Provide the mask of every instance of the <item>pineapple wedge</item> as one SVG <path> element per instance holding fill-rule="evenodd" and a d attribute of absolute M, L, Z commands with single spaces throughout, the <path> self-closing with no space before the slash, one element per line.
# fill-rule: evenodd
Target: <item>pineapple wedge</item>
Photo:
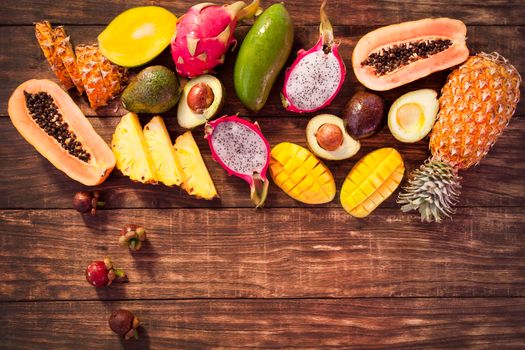
<path fill-rule="evenodd" d="M 164 122 L 160 116 L 154 116 L 151 120 L 143 129 L 144 137 L 155 166 L 157 180 L 168 186 L 180 186 L 183 181 L 183 173 L 182 169 L 171 142 L 171 140 Z"/>
<path fill-rule="evenodd" d="M 190 194 L 205 199 L 210 200 L 218 196 L 216 189 L 195 141 L 190 130 L 188 131 L 178 137 L 174 146 L 176 154 L 183 170 L 184 176 L 184 180 L 181 186 Z"/>
<path fill-rule="evenodd" d="M 113 136 L 111 146 L 116 158 L 116 167 L 126 176 L 130 177 L 131 180 L 143 183 L 157 183 L 155 167 L 154 163 L 145 140 L 139 120 L 135 113 L 127 113 L 121 120 L 117 126 Z"/>

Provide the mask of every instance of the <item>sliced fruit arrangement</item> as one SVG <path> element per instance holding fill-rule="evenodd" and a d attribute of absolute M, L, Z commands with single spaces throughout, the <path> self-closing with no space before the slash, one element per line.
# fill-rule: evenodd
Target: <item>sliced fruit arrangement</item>
<path fill-rule="evenodd" d="M 395 101 L 390 108 L 388 115 L 388 126 L 393 136 L 401 142 L 410 143 L 416 142 L 424 138 L 431 130 L 435 122 L 439 107 L 437 96 L 437 92 L 431 89 L 421 89 L 404 94 Z"/>
<path fill-rule="evenodd" d="M 270 6 L 260 15 L 242 42 L 234 67 L 234 86 L 237 96 L 246 107 L 253 111 L 257 112 L 265 105 L 270 92 L 292 49 L 294 34 L 294 29 L 291 17 L 286 9 L 284 3 L 278 3 Z"/>
<path fill-rule="evenodd" d="M 67 93 L 54 82 L 47 80 L 28 80 L 17 87 L 10 97 L 8 104 L 8 112 L 12 122 L 21 135 L 57 168 L 75 180 L 89 186 L 93 186 L 102 183 L 114 168 L 115 164 L 115 158 L 109 147 L 93 128 L 89 121 Z"/>
<path fill-rule="evenodd" d="M 345 106 L 343 114 L 347 131 L 353 137 L 357 139 L 361 139 L 369 137 L 378 132 L 384 126 L 385 104 L 383 98 L 375 94 L 365 91 L 358 91 L 350 99 Z"/>
<path fill-rule="evenodd" d="M 92 108 L 96 109 L 106 104 L 119 94 L 127 78 L 127 71 L 121 67 L 114 65 L 101 54 L 97 45 L 78 45 L 74 51 L 69 37 L 62 26 L 53 29 L 48 21 L 43 21 L 35 24 L 35 33 L 40 46 L 53 71 L 67 91 L 75 86 L 80 93 L 85 91 Z"/>
<path fill-rule="evenodd" d="M 332 160 L 340 160 L 349 158 L 356 154 L 360 149 L 360 145 L 359 141 L 355 140 L 346 132 L 343 120 L 335 115 L 325 114 L 321 114 L 312 118 L 307 125 L 306 130 L 306 136 L 308 145 L 312 152 L 323 159 Z"/>
<path fill-rule="evenodd" d="M 269 182 L 266 175 L 270 157 L 270 145 L 262 133 L 257 123 L 251 123 L 236 116 L 224 116 L 214 121 L 207 123 L 205 129 L 207 139 L 214 159 L 227 171 L 229 175 L 234 175 L 246 181 L 250 185 L 251 201 L 258 207 L 263 206 L 267 196 Z"/>
<path fill-rule="evenodd" d="M 238 21 L 255 15 L 259 8 L 259 0 L 255 0 L 248 6 L 242 1 L 238 1 L 230 5 L 220 6 L 208 2 L 195 5 L 190 8 L 186 14 L 181 17 L 176 26 L 176 32 L 171 43 L 171 51 L 173 60 L 180 75 L 190 78 L 209 73 L 218 65 L 224 63 L 225 53 L 232 44 L 236 42 L 234 34 Z"/>
<path fill-rule="evenodd" d="M 220 111 L 224 102 L 225 94 L 225 89 L 219 79 L 211 75 L 203 75 L 192 79 L 185 85 L 183 90 L 181 100 L 178 106 L 177 117 L 178 124 L 182 127 L 187 129 L 191 129 L 197 126 L 205 124 L 207 120 L 214 118 Z"/>
<path fill-rule="evenodd" d="M 468 57 L 469 51 L 466 45 L 466 27 L 464 23 L 458 20 L 447 18 L 426 19 L 401 23 L 380 28 L 368 33 L 359 40 L 353 51 L 352 61 L 354 72 L 358 80 L 366 87 L 373 90 L 388 90 L 416 80 L 437 71 L 443 70 L 464 62 Z"/>
<path fill-rule="evenodd" d="M 122 93 L 121 98 L 124 107 L 129 111 L 137 113 L 162 113 L 167 111 L 176 105 L 179 100 L 181 93 L 181 89 L 178 78 L 174 72 L 163 66 L 157 65 L 145 68 L 132 78 L 126 88 Z"/>
<path fill-rule="evenodd" d="M 184 180 L 182 187 L 191 195 L 208 200 L 218 197 L 217 191 L 196 143 L 190 130 L 177 137 L 174 147 L 178 158 L 184 173 Z"/>
<path fill-rule="evenodd" d="M 320 204 L 327 203 L 333 200 L 336 192 L 335 181 L 330 171 L 318 158 L 305 148 L 296 144 L 284 142 L 277 145 L 271 150 L 270 167 L 270 174 L 275 184 L 291 197 L 298 201 L 308 204 Z"/>
<path fill-rule="evenodd" d="M 347 176 L 342 186 L 340 194 L 340 201 L 343 207 L 350 215 L 360 218 L 366 217 L 394 192 L 399 185 L 403 177 L 405 168 L 400 154 L 394 148 L 381 148 L 370 153 L 357 162 Z"/>
<path fill-rule="evenodd" d="M 513 115 L 520 98 L 520 90 L 521 78 L 516 68 L 498 53 L 481 53 L 471 57 L 462 65 L 450 74 L 439 98 L 439 111 L 438 118 L 431 132 L 430 141 L 431 158 L 417 170 L 412 173 L 408 185 L 398 197 L 398 201 L 402 206 L 403 211 L 419 210 L 422 221 L 441 221 L 444 216 L 450 216 L 454 211 L 453 207 L 458 202 L 461 186 L 458 170 L 468 168 L 478 163 L 487 153 L 503 131 Z"/>
<path fill-rule="evenodd" d="M 134 67 L 142 65 L 150 61 L 157 56 L 168 46 L 176 28 L 177 20 L 176 16 L 169 11 L 161 7 L 155 6 L 142 6 L 129 9 L 123 12 L 113 19 L 98 37 L 98 43 L 102 54 L 115 64 L 125 67 Z"/>
<path fill-rule="evenodd" d="M 112 148 L 117 160 L 117 167 L 125 176 L 129 176 L 131 180 L 143 183 L 154 184 L 161 182 L 168 186 L 179 185 L 191 195 L 206 199 L 212 199 L 218 196 L 215 187 L 197 146 L 190 131 L 178 137 L 176 142 L 173 146 L 162 117 L 156 116 L 142 129 L 139 119 L 135 113 L 131 112 L 123 116 L 114 133 L 112 143 Z"/>
<path fill-rule="evenodd" d="M 111 146 L 117 160 L 116 165 L 119 170 L 126 176 L 128 176 L 131 180 L 143 183 L 157 183 L 157 177 L 154 162 L 145 139 L 138 117 L 135 113 L 130 112 L 123 117 L 117 126 L 113 135 Z"/>
<path fill-rule="evenodd" d="M 322 4 L 320 10 L 320 16 L 321 20 L 320 29 L 320 37 L 316 45 L 307 51 L 303 50 L 298 51 L 298 56 L 292 65 L 286 72 L 284 86 L 282 92 L 282 101 L 284 106 L 287 110 L 300 113 L 317 111 L 329 105 L 336 96 L 341 88 L 345 79 L 346 73 L 346 69 L 342 59 L 339 54 L 338 49 L 338 44 L 334 43 L 333 29 L 325 11 L 326 4 L 326 0 Z"/>
<path fill-rule="evenodd" d="M 168 186 L 180 186 L 184 181 L 184 174 L 178 158 L 177 157 L 168 132 L 162 117 L 156 116 L 151 119 L 149 123 L 144 126 L 143 132 L 149 151 L 152 156 L 157 180 Z"/>

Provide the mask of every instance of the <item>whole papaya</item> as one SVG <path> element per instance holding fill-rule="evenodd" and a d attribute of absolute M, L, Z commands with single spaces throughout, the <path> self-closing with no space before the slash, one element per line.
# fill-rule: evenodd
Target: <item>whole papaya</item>
<path fill-rule="evenodd" d="M 247 34 L 240 48 L 234 69 L 234 85 L 237 96 L 246 107 L 256 112 L 260 110 L 265 104 L 271 89 L 280 72 L 284 66 L 292 49 L 294 34 L 293 24 L 290 16 L 283 3 L 279 3 L 271 6 L 261 14 Z"/>

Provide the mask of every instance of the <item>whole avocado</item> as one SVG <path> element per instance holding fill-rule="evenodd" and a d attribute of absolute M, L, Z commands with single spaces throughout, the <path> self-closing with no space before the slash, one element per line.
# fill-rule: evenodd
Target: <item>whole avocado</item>
<path fill-rule="evenodd" d="M 294 34 L 293 24 L 290 16 L 282 2 L 271 6 L 261 14 L 247 34 L 240 48 L 234 69 L 234 85 L 237 96 L 246 107 L 257 113 L 265 104 L 271 89 L 280 72 L 284 66 L 292 49 Z"/>
<path fill-rule="evenodd" d="M 124 107 L 129 111 L 137 113 L 162 113 L 167 111 L 177 104 L 181 94 L 181 89 L 178 78 L 173 71 L 163 66 L 158 65 L 145 68 L 134 77 L 123 92 L 121 98 Z"/>

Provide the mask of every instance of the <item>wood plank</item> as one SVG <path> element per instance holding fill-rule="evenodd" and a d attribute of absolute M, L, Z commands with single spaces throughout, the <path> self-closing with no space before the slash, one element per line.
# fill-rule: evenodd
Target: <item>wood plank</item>
<path fill-rule="evenodd" d="M 369 1 L 363 0 L 329 2 L 328 13 L 333 24 L 340 25 L 384 25 L 429 17 L 453 16 L 464 21 L 469 24 L 486 25 L 523 25 L 525 16 L 524 6 L 520 6 L 520 2 L 492 0 L 483 1 L 477 0 L 468 0 L 459 2 L 451 1 L 434 1 L 428 0 L 418 1 L 400 0 L 396 1 L 382 0 Z M 152 0 L 104 1 L 102 12 L 98 1 L 72 1 L 62 0 L 50 2 L 40 0 L 35 7 L 35 1 L 27 0 L 4 0 L 2 4 L 3 10 L 0 14 L 0 25 L 11 25 L 30 24 L 43 18 L 56 22 L 68 24 L 105 24 L 121 12 L 134 6 L 155 5 L 163 6 L 179 16 L 185 13 L 187 9 L 198 2 L 191 0 L 180 0 L 175 2 L 167 0 Z M 286 5 L 296 24 L 319 24 L 319 7 L 320 1 L 287 1 Z M 266 8 L 279 0 L 262 0 L 261 5 Z M 224 3 L 231 3 L 234 1 L 224 1 Z"/>
<path fill-rule="evenodd" d="M 442 224 L 423 224 L 416 215 L 401 215 L 399 210 L 379 209 L 375 214 L 364 220 L 353 219 L 341 209 L 296 208 L 261 211 L 242 209 L 113 210 L 101 212 L 95 217 L 83 217 L 72 210 L 0 211 L 0 300 L 90 300 L 192 298 L 401 297 L 420 297 L 525 296 L 525 242 L 522 237 L 525 225 L 525 208 L 475 208 L 459 210 L 453 221 L 447 221 Z M 84 270 L 89 262 L 109 255 L 116 265 L 127 271 L 131 283 L 113 285 L 102 290 L 93 288 L 85 281 Z M 149 236 L 149 242 L 142 251 L 133 254 L 116 244 L 120 227 L 131 223 L 145 226 Z"/>
<path fill-rule="evenodd" d="M 0 72 L 0 115 L 7 116 L 7 101 L 12 91 L 23 81 L 34 78 L 55 78 L 38 47 L 31 27 L 0 27 L 0 47 L 4 48 L 0 54 L 0 65 L 5 68 Z M 471 52 L 488 51 L 497 51 L 509 59 L 521 72 L 525 72 L 525 57 L 520 53 L 525 51 L 525 27 L 511 26 L 492 27 L 482 26 L 469 26 L 468 39 Z M 347 78 L 339 95 L 325 111 L 334 114 L 341 114 L 344 105 L 355 92 L 362 87 L 357 81 L 351 68 L 351 56 L 352 50 L 359 38 L 370 30 L 370 27 L 335 27 L 336 38 L 341 41 L 341 54 L 348 69 Z M 233 85 L 233 68 L 236 52 L 228 55 L 226 64 L 217 69 L 218 76 L 225 85 L 226 89 L 227 102 L 224 108 L 224 113 L 239 113 L 243 115 L 255 115 L 244 107 L 236 97 Z M 439 90 L 446 80 L 448 72 L 443 71 L 390 91 L 380 93 L 389 104 L 402 94 L 420 88 L 431 88 Z M 283 110 L 279 96 L 285 75 L 281 74 L 266 105 L 258 114 L 266 116 L 298 116 Z M 68 26 L 67 30 L 75 43 L 88 43 L 96 41 L 96 37 L 104 27 L 96 26 Z M 318 40 L 318 26 L 299 26 L 296 31 L 295 49 L 310 47 Z M 98 110 L 98 115 L 122 115 L 125 111 L 119 107 L 119 101 L 115 101 L 112 105 Z M 169 53 L 165 52 L 151 64 L 163 64 L 174 69 L 174 65 Z M 84 97 L 76 99 L 87 116 L 97 114 L 87 106 L 86 99 Z M 525 99 L 521 100 L 517 111 L 517 115 L 525 115 Z M 244 38 L 247 28 L 241 28 L 236 32 L 239 39 Z M 165 114 L 169 116 L 176 116 L 176 109 Z M 291 55 L 289 64 L 295 59 L 295 55 Z"/>
<path fill-rule="evenodd" d="M 55 168 L 35 151 L 16 131 L 7 118 L 0 118 L 0 161 L 3 166 L 3 174 L 0 178 L 0 208 L 71 208 L 71 201 L 74 193 L 85 188 Z M 522 151 L 525 147 L 525 118 L 516 118 L 511 123 L 490 153 L 478 166 L 461 173 L 464 178 L 460 206 L 524 206 L 523 175 L 525 168 L 525 155 Z M 249 185 L 235 177 L 230 177 L 212 158 L 201 130 L 193 132 L 222 199 L 209 202 L 191 197 L 178 188 L 135 184 L 115 170 L 103 185 L 96 187 L 106 193 L 107 208 L 129 208 L 220 207 L 254 207 L 249 198 Z M 404 144 L 395 140 L 386 127 L 380 134 L 362 141 L 362 147 L 358 154 L 349 160 L 337 162 L 327 162 L 339 189 L 352 166 L 365 154 L 380 147 L 395 147 L 401 152 L 408 172 L 419 166 L 429 155 L 427 141 L 411 144 Z M 290 141 L 306 146 L 304 131 L 307 123 L 307 119 L 285 117 L 279 118 L 259 117 L 258 121 L 272 146 L 284 141 Z M 271 184 L 266 207 L 296 207 L 302 204 L 290 198 L 275 185 Z M 93 125 L 106 141 L 109 142 L 119 118 L 91 118 Z M 175 118 L 165 118 L 173 140 L 182 130 L 177 127 Z M 383 207 L 397 208 L 394 194 L 384 203 Z M 322 206 L 340 207 L 338 194 L 333 202 Z M 149 118 L 142 118 L 143 125 Z"/>
<path fill-rule="evenodd" d="M 215 300 L 86 302 L 1 303 L 0 328 L 2 332 L 2 347 L 12 350 L 23 349 L 149 349 L 259 348 L 264 349 L 325 349 L 340 348 L 363 349 L 520 349 L 525 346 L 525 302 L 524 298 L 454 299 L 374 299 L 326 300 L 315 299 L 301 300 Z M 132 310 L 142 322 L 141 339 L 125 342 L 120 340 L 107 326 L 107 319 L 113 309 L 126 308 Z"/>

